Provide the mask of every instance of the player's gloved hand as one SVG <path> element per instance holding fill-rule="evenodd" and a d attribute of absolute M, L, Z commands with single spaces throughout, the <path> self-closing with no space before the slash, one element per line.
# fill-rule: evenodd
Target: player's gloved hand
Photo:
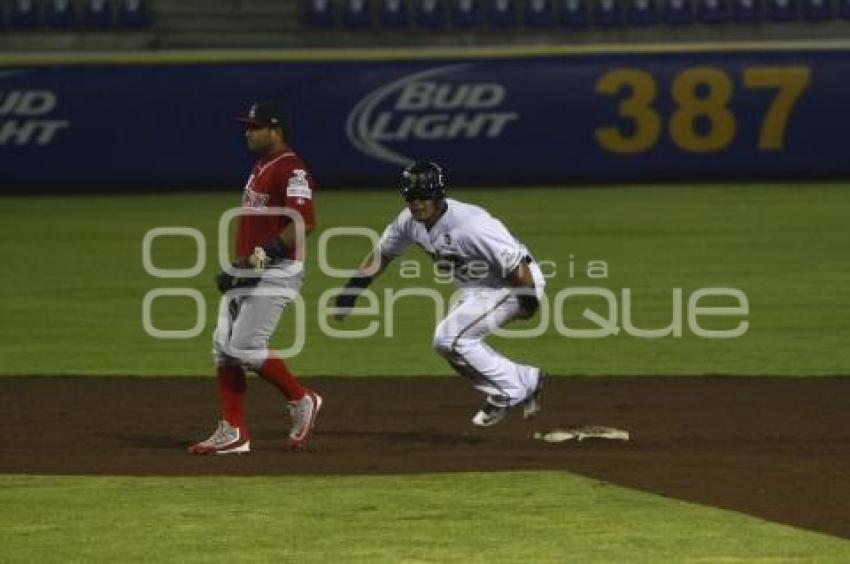
<path fill-rule="evenodd" d="M 336 297 L 335 304 L 336 311 L 333 315 L 336 320 L 340 321 L 347 317 L 351 309 L 353 308 L 360 293 L 371 284 L 372 277 L 366 276 L 354 276 L 347 282 L 345 286 Z"/>
<path fill-rule="evenodd" d="M 534 315 L 539 308 L 539 301 L 533 291 L 534 290 L 527 288 L 517 294 L 517 297 L 521 311 L 520 316 L 521 319 L 529 319 L 534 316 Z"/>
<path fill-rule="evenodd" d="M 224 294 L 235 288 L 252 287 L 259 283 L 259 276 L 253 277 L 239 277 L 231 274 L 224 270 L 219 270 L 216 276 L 215 281 L 220 293 Z M 232 262 L 232 266 L 236 268 L 246 268 L 245 262 L 241 260 Z"/>

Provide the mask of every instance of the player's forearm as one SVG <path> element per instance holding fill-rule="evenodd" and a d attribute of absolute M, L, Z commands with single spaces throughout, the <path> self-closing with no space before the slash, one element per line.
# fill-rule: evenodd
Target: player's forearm
<path fill-rule="evenodd" d="M 379 249 L 375 249 L 364 258 L 359 265 L 356 273 L 347 282 L 341 292 L 336 299 L 336 304 L 337 312 L 334 316 L 339 320 L 343 319 L 354 305 L 358 297 L 372 282 L 377 277 L 382 273 L 391 259 L 383 255 Z"/>
<path fill-rule="evenodd" d="M 377 278 L 385 269 L 391 260 L 381 253 L 379 249 L 375 249 L 364 257 L 358 266 L 358 272 L 360 276 L 368 277 L 372 279 Z"/>

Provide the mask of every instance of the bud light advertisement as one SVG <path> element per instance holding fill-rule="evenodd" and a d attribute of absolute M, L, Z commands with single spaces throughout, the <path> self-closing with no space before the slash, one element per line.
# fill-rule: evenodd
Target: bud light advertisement
<path fill-rule="evenodd" d="M 0 64 L 0 187 L 10 194 L 23 187 L 50 190 L 122 190 L 223 189 L 239 187 L 251 163 L 241 126 L 234 121 L 256 100 L 278 100 L 288 109 L 287 140 L 311 167 L 321 188 L 394 186 L 399 170 L 414 159 L 434 159 L 444 163 L 455 186 L 561 185 L 585 182 L 824 178 L 850 174 L 843 133 L 850 130 L 850 115 L 842 105 L 850 96 L 850 50 L 757 50 L 726 52 L 590 54 L 385 60 L 229 62 L 156 62 L 154 54 L 149 63 Z"/>

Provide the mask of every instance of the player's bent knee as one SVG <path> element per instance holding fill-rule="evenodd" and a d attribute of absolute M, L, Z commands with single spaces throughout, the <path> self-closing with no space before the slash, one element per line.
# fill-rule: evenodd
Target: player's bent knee
<path fill-rule="evenodd" d="M 452 344 L 454 340 L 454 336 L 437 333 L 434 338 L 432 344 L 433 350 L 438 354 L 444 357 L 450 357 L 453 353 L 453 348 Z"/>
<path fill-rule="evenodd" d="M 253 370 L 259 370 L 268 357 L 267 341 L 261 341 L 246 339 L 232 339 L 226 348 L 226 354 L 240 363 L 247 368 Z"/>

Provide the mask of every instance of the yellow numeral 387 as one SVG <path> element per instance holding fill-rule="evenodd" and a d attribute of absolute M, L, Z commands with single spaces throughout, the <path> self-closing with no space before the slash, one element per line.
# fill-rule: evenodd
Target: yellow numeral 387
<path fill-rule="evenodd" d="M 729 107 L 734 95 L 734 86 L 728 74 L 720 69 L 709 67 L 696 67 L 683 71 L 675 76 L 671 85 L 671 95 L 676 107 L 668 121 L 668 134 L 675 145 L 683 151 L 697 153 L 708 153 L 720 151 L 728 147 L 734 140 L 737 126 L 735 117 Z M 619 103 L 619 117 L 630 119 L 632 127 L 626 130 L 614 125 L 597 128 L 594 133 L 598 143 L 609 152 L 624 154 L 638 154 L 649 150 L 655 146 L 662 134 L 662 119 L 654 105 L 657 97 L 657 85 L 653 76 L 644 70 L 620 67 L 605 74 L 596 82 L 595 89 L 598 94 L 617 96 L 625 89 L 626 95 Z M 743 86 L 749 89 L 775 89 L 776 93 L 765 114 L 758 137 L 758 150 L 777 151 L 783 148 L 788 121 L 793 107 L 810 83 L 810 68 L 803 66 L 755 67 L 743 71 Z"/>

